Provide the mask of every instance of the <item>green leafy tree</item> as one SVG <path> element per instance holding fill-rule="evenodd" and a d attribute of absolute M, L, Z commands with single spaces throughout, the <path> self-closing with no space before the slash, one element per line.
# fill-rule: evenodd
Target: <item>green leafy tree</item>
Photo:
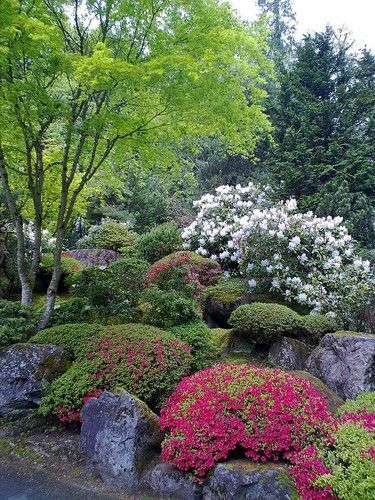
<path fill-rule="evenodd" d="M 17 234 L 18 246 L 17 257 L 23 304 L 30 304 L 39 263 L 42 231 L 48 226 L 56 239 L 53 271 L 39 328 L 46 326 L 53 310 L 58 282 L 61 274 L 61 250 L 70 225 L 87 198 L 88 190 L 98 188 L 109 181 L 106 170 L 124 158 L 142 158 L 154 162 L 157 157 L 165 157 L 169 145 L 194 136 L 217 136 L 238 153 L 253 149 L 260 134 L 268 128 L 268 120 L 263 110 L 264 91 L 262 86 L 269 71 L 266 41 L 262 26 L 249 29 L 238 21 L 227 4 L 214 0 L 142 0 L 135 2 L 123 0 L 3 0 L 0 9 L 0 180 Z M 25 220 L 31 221 L 33 246 L 29 265 L 25 243 Z"/>

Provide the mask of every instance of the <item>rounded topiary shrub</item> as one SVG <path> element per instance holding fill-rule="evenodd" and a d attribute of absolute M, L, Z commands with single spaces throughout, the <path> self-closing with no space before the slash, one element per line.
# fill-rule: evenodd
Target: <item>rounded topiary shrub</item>
<path fill-rule="evenodd" d="M 181 232 L 178 226 L 173 223 L 163 223 L 153 228 L 140 236 L 137 242 L 137 254 L 143 259 L 147 260 L 148 262 L 153 263 L 174 252 L 178 251 L 182 249 L 182 243 Z"/>
<path fill-rule="evenodd" d="M 337 325 L 336 321 L 332 318 L 324 315 L 316 314 L 311 315 L 303 316 L 303 326 L 306 331 L 307 336 L 307 340 L 309 340 L 313 343 L 318 343 L 325 334 L 335 332 L 337 329 Z"/>
<path fill-rule="evenodd" d="M 327 410 L 324 398 L 317 393 L 310 383 L 287 373 L 276 370 L 255 368 L 247 365 L 220 365 L 204 370 L 182 380 L 161 411 L 161 426 L 166 434 L 162 447 L 162 456 L 164 461 L 171 462 L 184 471 L 190 472 L 197 481 L 201 480 L 216 463 L 225 460 L 234 451 L 255 461 L 272 461 L 287 460 L 292 452 L 299 450 L 308 443 L 328 433 L 331 415 Z"/>
<path fill-rule="evenodd" d="M 139 309 L 142 315 L 142 321 L 147 324 L 163 328 L 167 328 L 189 322 L 198 318 L 198 314 L 195 302 L 190 298 L 175 292 L 162 290 L 155 286 L 151 286 L 141 294 Z"/>
<path fill-rule="evenodd" d="M 32 333 L 35 326 L 35 323 L 32 317 L 32 312 L 30 308 L 23 306 L 18 302 L 14 302 L 3 299 L 0 302 L 0 348 L 6 347 L 12 344 L 23 342 L 29 338 Z"/>
<path fill-rule="evenodd" d="M 120 253 L 125 256 L 134 254 L 136 242 L 137 242 L 138 236 L 134 231 L 130 230 L 127 224 L 112 220 L 106 220 L 100 224 L 90 227 L 87 236 L 86 236 L 77 242 L 77 248 L 95 248 L 112 250 Z"/>
<path fill-rule="evenodd" d="M 213 260 L 202 257 L 192 252 L 183 251 L 174 253 L 165 257 L 154 264 L 149 271 L 147 277 L 147 281 L 149 285 L 154 285 L 163 290 L 170 291 L 178 291 L 192 297 L 199 297 L 201 293 L 207 286 L 215 284 L 219 279 L 221 275 L 221 269 L 219 264 Z"/>
<path fill-rule="evenodd" d="M 252 304 L 241 306 L 233 312 L 230 318 L 230 323 L 234 328 L 236 332 L 246 335 L 251 340 L 260 343 L 269 344 L 285 336 L 295 336 L 301 333 L 303 326 L 303 319 L 298 313 L 285 306 L 277 304 L 252 303 Z"/>
<path fill-rule="evenodd" d="M 190 370 L 191 360 L 190 347 L 168 333 L 148 325 L 134 324 L 118 325 L 104 328 L 83 360 L 77 362 L 61 377 L 52 383 L 43 401 L 41 409 L 42 413 L 54 413 L 59 416 L 78 415 L 83 399 L 98 390 L 112 390 L 117 387 L 121 387 L 143 400 L 154 410 L 158 409 L 175 388 L 177 384 Z"/>
<path fill-rule="evenodd" d="M 30 343 L 41 344 L 54 344 L 64 349 L 71 356 L 75 359 L 84 357 L 92 348 L 93 344 L 104 327 L 98 324 L 74 323 L 69 323 L 62 325 L 56 326 L 49 328 L 40 331 L 29 340 Z"/>
<path fill-rule="evenodd" d="M 211 331 L 205 323 L 199 320 L 172 327 L 167 330 L 174 335 L 174 336 L 190 346 L 192 356 L 191 371 L 194 372 L 212 365 L 219 355 L 219 350 L 215 343 L 211 334 Z"/>

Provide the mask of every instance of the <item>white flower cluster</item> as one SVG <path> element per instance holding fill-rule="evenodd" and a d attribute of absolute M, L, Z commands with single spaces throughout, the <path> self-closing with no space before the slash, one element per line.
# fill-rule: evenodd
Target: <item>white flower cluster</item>
<path fill-rule="evenodd" d="M 238 244 L 231 238 L 238 228 L 240 219 L 247 214 L 257 208 L 265 208 L 272 205 L 269 198 L 270 188 L 257 186 L 250 182 L 247 186 L 221 186 L 217 188 L 215 194 L 207 194 L 193 204 L 198 213 L 195 221 L 188 227 L 183 230 L 182 236 L 185 249 L 192 249 L 201 255 L 218 261 L 224 269 L 229 270 L 238 267 L 240 256 Z"/>
<path fill-rule="evenodd" d="M 346 325 L 350 325 L 350 320 L 374 293 L 375 287 L 374 272 L 369 262 L 357 256 L 352 239 L 342 221 L 341 217 L 316 217 L 312 212 L 298 213 L 295 199 L 277 203 L 272 206 L 265 190 L 251 184 L 245 188 L 224 186 L 217 188 L 217 196 L 205 195 L 197 204 L 199 211 L 196 221 L 182 233 L 187 246 L 201 254 L 217 259 L 228 272 L 240 266 L 241 273 L 246 277 L 250 289 L 267 289 L 285 297 L 288 301 L 295 301 L 310 307 L 313 313 L 323 313 L 337 316 Z M 244 203 L 246 195 L 249 199 Z"/>

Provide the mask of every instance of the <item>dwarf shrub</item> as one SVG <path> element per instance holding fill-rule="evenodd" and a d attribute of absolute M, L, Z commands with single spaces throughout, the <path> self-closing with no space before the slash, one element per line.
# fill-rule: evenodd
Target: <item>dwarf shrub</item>
<path fill-rule="evenodd" d="M 122 223 L 112 220 L 106 220 L 100 224 L 91 227 L 88 232 L 88 235 L 77 242 L 77 248 L 93 248 L 113 250 L 120 253 L 125 256 L 133 255 L 138 236 L 135 232 L 130 230 L 126 223 Z"/>
<path fill-rule="evenodd" d="M 262 369 L 244 365 L 219 365 L 212 368 L 208 368 L 182 380 L 161 411 L 161 427 L 166 433 L 162 446 L 162 457 L 164 461 L 171 462 L 183 471 L 190 472 L 199 482 L 217 462 L 227 459 L 229 454 L 234 451 L 253 460 L 272 461 L 287 460 L 290 454 L 328 432 L 331 416 L 327 410 L 324 398 L 318 394 L 309 382 L 278 370 Z"/>
<path fill-rule="evenodd" d="M 169 328 L 168 331 L 174 336 L 190 346 L 192 356 L 191 371 L 194 372 L 210 366 L 218 358 L 219 350 L 216 346 L 211 335 L 211 331 L 205 323 L 201 321 L 195 321 L 193 322 L 187 323 Z"/>
<path fill-rule="evenodd" d="M 96 390 L 113 390 L 117 387 L 121 387 L 143 400 L 154 409 L 158 409 L 175 388 L 180 379 L 189 372 L 191 361 L 190 347 L 168 333 L 148 325 L 133 324 L 106 327 L 100 334 L 92 346 L 92 350 L 86 354 L 86 358 L 76 363 L 61 377 L 52 383 L 43 402 L 41 411 L 46 414 L 52 412 L 59 415 L 63 407 L 63 415 L 71 414 L 80 410 L 83 398 Z"/>
<path fill-rule="evenodd" d="M 69 323 L 82 323 L 91 322 L 92 316 L 88 302 L 85 298 L 75 297 L 70 297 L 61 301 L 57 300 L 54 309 L 52 318 L 49 326 L 62 325 Z M 42 310 L 40 308 L 40 313 Z"/>
<path fill-rule="evenodd" d="M 142 293 L 140 300 L 140 304 L 139 308 L 142 314 L 142 321 L 144 323 L 163 328 L 167 328 L 185 323 L 197 319 L 198 315 L 195 302 L 191 299 L 177 293 L 162 290 L 155 286 L 151 286 Z"/>
<path fill-rule="evenodd" d="M 154 264 L 151 268 L 147 276 L 147 280 L 148 284 L 158 286 L 160 289 L 168 291 L 177 291 L 191 297 L 199 297 L 204 289 L 208 286 L 216 283 L 221 275 L 221 269 L 218 263 L 210 259 L 204 258 L 192 252 L 183 251 L 174 253 L 165 257 Z"/>
<path fill-rule="evenodd" d="M 174 252 L 181 250 L 182 246 L 181 232 L 177 225 L 173 223 L 163 223 L 153 228 L 140 236 L 137 242 L 137 253 L 141 258 L 146 260 L 151 263 L 153 263 Z"/>
<path fill-rule="evenodd" d="M 23 342 L 29 338 L 32 333 L 35 326 L 32 316 L 31 309 L 25 306 L 21 306 L 19 302 L 14 302 L 6 300 L 0 300 L 0 349 L 16 343 Z"/>
<path fill-rule="evenodd" d="M 76 286 L 74 290 L 75 295 L 86 300 L 93 316 L 100 320 L 106 321 L 116 315 L 123 323 L 135 319 L 137 315 L 136 310 L 141 293 L 145 285 L 147 272 L 149 268 L 149 264 L 145 261 L 132 257 L 128 257 L 120 260 L 112 264 L 105 269 L 91 268 L 85 271 Z"/>
<path fill-rule="evenodd" d="M 285 336 L 295 336 L 301 333 L 303 326 L 303 319 L 299 314 L 287 307 L 282 305 L 270 303 L 266 304 L 260 303 L 254 303 L 247 305 L 242 305 L 233 312 L 230 318 L 229 323 L 234 327 L 235 331 L 247 336 L 250 340 L 261 343 L 269 344 Z"/>
<path fill-rule="evenodd" d="M 363 411 L 367 413 L 374 414 L 375 416 L 375 392 L 363 392 L 357 396 L 355 400 L 348 400 L 339 408 L 337 412 L 338 416 L 342 416 L 345 414 L 357 414 Z"/>
<path fill-rule="evenodd" d="M 30 339 L 29 343 L 44 344 L 54 344 L 64 349 L 74 358 L 83 358 L 88 351 L 92 349 L 93 343 L 99 334 L 103 330 L 103 326 L 98 324 L 70 323 L 49 328 L 40 331 Z"/>
<path fill-rule="evenodd" d="M 335 320 L 327 316 L 322 315 L 318 314 L 303 316 L 303 326 L 306 331 L 309 340 L 314 343 L 318 343 L 325 334 L 334 332 L 337 328 L 337 324 Z"/>
<path fill-rule="evenodd" d="M 210 297 L 214 300 L 226 304 L 234 304 L 242 297 L 246 294 L 246 286 L 243 280 L 237 279 L 222 279 L 215 285 L 208 287 L 206 291 L 206 296 Z"/>

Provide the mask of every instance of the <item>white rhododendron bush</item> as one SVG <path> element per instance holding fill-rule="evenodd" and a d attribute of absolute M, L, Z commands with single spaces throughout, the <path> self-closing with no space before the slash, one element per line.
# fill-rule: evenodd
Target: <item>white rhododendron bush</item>
<path fill-rule="evenodd" d="M 356 253 L 355 246 L 340 217 L 317 217 L 311 212 L 299 213 L 294 199 L 284 202 L 272 203 L 269 197 L 269 188 L 261 188 L 249 183 L 246 187 L 237 187 L 222 186 L 216 189 L 216 195 L 206 195 L 195 204 L 199 211 L 195 221 L 182 232 L 185 245 L 198 253 L 218 260 L 228 273 L 239 273 L 246 277 L 250 288 L 257 292 L 270 291 L 284 298 L 310 307 L 312 313 L 321 313 L 335 316 L 346 327 L 359 327 L 360 313 L 374 295 L 375 286 L 374 271 L 367 260 L 362 260 Z"/>

